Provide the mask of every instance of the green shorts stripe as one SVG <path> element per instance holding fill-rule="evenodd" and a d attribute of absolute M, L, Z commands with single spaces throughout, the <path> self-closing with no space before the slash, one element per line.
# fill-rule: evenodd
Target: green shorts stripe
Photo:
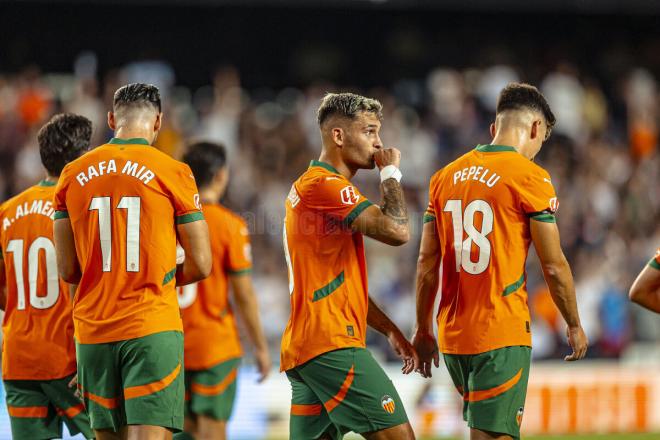
<path fill-rule="evenodd" d="M 79 386 L 93 429 L 111 429 L 117 432 L 124 424 L 161 426 L 176 431 L 183 429 L 184 394 L 183 363 L 183 334 L 177 331 L 166 331 L 138 338 L 102 344 L 76 344 L 78 366 Z"/>
<path fill-rule="evenodd" d="M 531 358 L 531 348 L 524 346 L 511 346 L 474 355 L 464 355 L 444 354 L 444 360 L 454 384 L 463 398 L 463 416 L 471 428 L 510 435 L 515 439 L 519 439 L 527 388 Z"/>
<path fill-rule="evenodd" d="M 399 395 L 390 379 L 374 359 L 369 351 L 363 348 L 348 348 L 328 352 L 286 372 L 292 388 L 290 427 L 290 440 L 318 438 L 325 434 L 333 439 L 341 439 L 346 432 L 364 433 L 378 431 L 409 422 Z"/>
<path fill-rule="evenodd" d="M 52 380 L 10 380 L 4 381 L 8 411 L 10 418 L 12 438 L 36 440 L 44 439 L 61 438 L 63 431 L 63 422 L 67 425 L 69 432 L 73 435 L 80 433 L 86 438 L 93 438 L 93 433 L 90 426 L 89 420 L 82 403 L 74 394 L 75 390 L 68 386 L 74 375 L 63 378 Z"/>
<path fill-rule="evenodd" d="M 203 415 L 219 421 L 228 421 L 233 410 L 236 395 L 238 370 L 241 358 L 234 358 L 217 364 L 205 370 L 185 370 L 185 377 L 186 397 L 185 412 L 186 416 L 197 415 Z"/>

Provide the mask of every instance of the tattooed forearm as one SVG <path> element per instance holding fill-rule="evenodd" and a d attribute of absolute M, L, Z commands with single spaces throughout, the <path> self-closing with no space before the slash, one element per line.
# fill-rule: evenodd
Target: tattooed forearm
<path fill-rule="evenodd" d="M 398 224 L 403 225 L 408 225 L 408 217 L 407 208 L 405 202 L 403 189 L 400 183 L 395 178 L 390 178 L 381 183 L 381 189 L 383 201 L 381 208 L 381 212 L 393 220 Z"/>

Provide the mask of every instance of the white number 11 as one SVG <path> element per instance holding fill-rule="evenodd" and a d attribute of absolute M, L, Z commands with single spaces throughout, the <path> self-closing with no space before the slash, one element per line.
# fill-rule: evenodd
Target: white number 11
<path fill-rule="evenodd" d="M 122 197 L 117 207 L 119 209 L 126 209 L 126 272 L 139 272 L 140 268 L 140 257 L 139 253 L 140 235 L 140 219 L 141 201 L 139 197 L 127 197 Z M 112 258 L 111 197 L 96 197 L 91 200 L 89 210 L 98 210 L 99 235 L 101 247 L 102 261 L 102 268 L 103 272 L 110 272 L 112 268 Z"/>

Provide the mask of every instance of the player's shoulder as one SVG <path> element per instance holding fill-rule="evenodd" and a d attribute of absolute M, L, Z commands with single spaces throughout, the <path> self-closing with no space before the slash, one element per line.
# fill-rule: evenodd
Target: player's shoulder
<path fill-rule="evenodd" d="M 237 234 L 246 235 L 248 234 L 247 222 L 244 218 L 230 209 L 218 203 L 214 203 L 204 205 L 203 210 L 206 219 L 210 226 L 214 224 L 221 225 L 223 230 L 229 235 L 233 235 Z"/>
<path fill-rule="evenodd" d="M 469 161 L 474 154 L 474 149 L 466 152 L 457 158 L 447 164 L 435 172 L 432 176 L 430 181 L 433 188 L 438 185 L 442 185 L 443 180 L 450 177 L 457 168 L 463 168 L 465 162 Z"/>
<path fill-rule="evenodd" d="M 24 190 L 10 198 L 0 204 L 0 216 L 6 211 L 31 199 L 35 198 L 37 191 L 37 185 L 28 188 Z"/>
<path fill-rule="evenodd" d="M 309 168 L 299 177 L 295 184 L 297 191 L 303 199 L 307 196 L 311 195 L 315 192 L 322 191 L 325 187 L 350 186 L 353 184 L 348 179 L 331 166 L 321 162 L 312 161 Z"/>
<path fill-rule="evenodd" d="M 517 180 L 527 182 L 546 182 L 552 184 L 549 172 L 543 168 L 543 167 L 519 154 L 517 154 L 516 162 L 511 164 L 510 170 L 511 176 Z"/>

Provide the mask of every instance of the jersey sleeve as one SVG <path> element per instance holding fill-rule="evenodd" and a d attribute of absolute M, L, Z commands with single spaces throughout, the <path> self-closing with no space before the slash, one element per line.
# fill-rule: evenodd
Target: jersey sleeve
<path fill-rule="evenodd" d="M 434 191 L 436 176 L 434 175 L 431 180 L 429 186 L 429 202 L 423 216 L 423 224 L 428 223 L 436 220 L 436 209 L 434 205 Z"/>
<path fill-rule="evenodd" d="M 169 189 L 175 210 L 176 224 L 183 224 L 205 219 L 204 218 L 201 207 L 198 190 L 194 176 L 188 165 L 180 163 L 174 174 L 173 179 L 168 182 Z"/>
<path fill-rule="evenodd" d="M 649 262 L 649 266 L 650 266 L 656 269 L 660 270 L 660 248 L 658 248 L 655 255 Z"/>
<path fill-rule="evenodd" d="M 357 217 L 367 208 L 373 205 L 351 182 L 346 179 L 335 176 L 323 176 L 309 186 L 306 191 L 302 191 L 304 201 L 308 208 L 319 211 L 342 222 L 349 227 Z"/>
<path fill-rule="evenodd" d="M 521 208 L 526 216 L 531 219 L 544 222 L 552 223 L 556 222 L 555 216 L 558 206 L 558 200 L 555 191 L 548 173 L 543 170 L 534 170 L 525 177 L 517 187 Z"/>
<path fill-rule="evenodd" d="M 68 183 L 68 178 L 67 167 L 65 166 L 58 180 L 57 184 L 55 188 L 53 199 L 53 204 L 55 212 L 54 215 L 54 220 L 65 218 L 69 217 L 68 209 L 66 203 L 66 195 L 69 184 Z"/>
<path fill-rule="evenodd" d="M 252 266 L 252 262 L 251 247 L 248 228 L 244 221 L 237 219 L 232 225 L 232 230 L 230 234 L 230 240 L 227 247 L 226 264 L 225 270 L 230 275 L 241 275 L 251 272 Z"/>

